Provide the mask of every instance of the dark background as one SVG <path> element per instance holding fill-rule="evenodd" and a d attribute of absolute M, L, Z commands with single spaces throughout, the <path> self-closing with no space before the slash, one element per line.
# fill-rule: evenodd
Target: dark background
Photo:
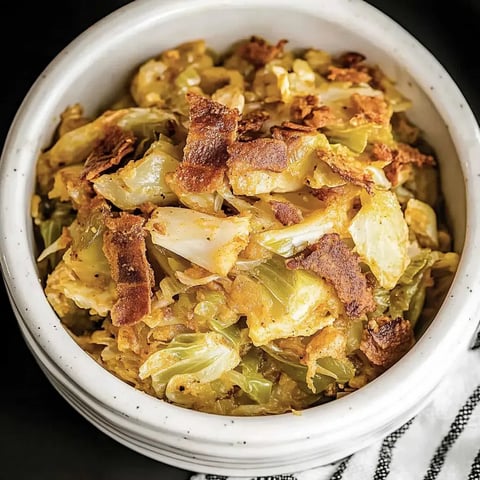
<path fill-rule="evenodd" d="M 32 357 L 21 336 L 4 291 L 3 283 L 0 282 L 0 296 L 4 313 L 1 320 L 0 368 L 2 372 L 0 395 L 0 480 L 84 480 L 188 479 L 191 473 L 164 465 L 127 449 L 96 429 L 67 404 L 48 382 Z M 36 78 L 57 53 L 86 28 L 115 9 L 130 2 L 119 0 L 53 2 L 47 0 L 29 3 L 20 1 L 2 4 L 1 54 L 2 82 L 3 86 L 0 90 L 0 146 L 2 146 L 11 121 L 24 96 Z M 439 2 L 435 0 L 371 0 L 370 3 L 386 13 L 405 28 L 436 56 L 460 87 L 477 118 L 480 119 L 480 61 L 478 57 L 478 32 L 480 24 L 480 0 L 457 0 L 453 2 Z"/>

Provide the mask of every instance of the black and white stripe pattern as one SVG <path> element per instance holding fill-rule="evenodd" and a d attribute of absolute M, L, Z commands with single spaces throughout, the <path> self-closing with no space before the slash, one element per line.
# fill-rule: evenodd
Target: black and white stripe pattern
<path fill-rule="evenodd" d="M 340 462 L 337 468 L 334 473 L 331 477 L 330 480 L 342 480 L 343 474 L 347 467 L 352 456 L 349 456 Z"/>
<path fill-rule="evenodd" d="M 472 464 L 471 469 L 469 473 L 468 480 L 476 480 L 480 479 L 480 450 L 479 450 Z"/>
<path fill-rule="evenodd" d="M 193 475 L 190 480 L 406 480 L 480 480 L 480 348 L 471 348 L 461 359 L 457 361 L 449 376 L 440 384 L 430 405 L 426 407 L 412 419 L 380 441 L 360 451 L 333 464 L 293 474 L 267 476 L 255 478 L 225 477 L 213 475 Z"/>
<path fill-rule="evenodd" d="M 467 400 L 465 404 L 460 410 L 456 416 L 446 436 L 442 440 L 431 461 L 428 469 L 424 477 L 424 480 L 435 480 L 440 472 L 450 449 L 461 434 L 466 426 L 476 406 L 480 400 L 480 386 L 479 384 L 472 394 Z"/>
<path fill-rule="evenodd" d="M 392 460 L 393 450 L 396 443 L 403 434 L 407 431 L 413 420 L 413 418 L 401 427 L 389 435 L 383 440 L 379 454 L 378 460 L 374 474 L 373 479 L 376 480 L 385 480 L 390 472 L 390 465 Z"/>

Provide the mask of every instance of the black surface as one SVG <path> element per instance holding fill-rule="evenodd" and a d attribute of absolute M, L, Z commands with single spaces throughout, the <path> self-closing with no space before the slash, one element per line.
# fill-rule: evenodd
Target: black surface
<path fill-rule="evenodd" d="M 32 357 L 20 334 L 2 285 L 0 292 L 3 306 L 0 367 L 3 373 L 0 400 L 0 480 L 58 480 L 62 479 L 81 480 L 188 479 L 190 473 L 161 464 L 132 451 L 106 436 L 85 420 L 64 401 L 48 382 Z M 20 103 L 30 86 L 50 60 L 79 33 L 105 15 L 128 2 L 116 0 L 89 1 L 8 2 L 8 11 L 2 10 L 3 27 L 1 31 L 2 59 L 1 116 L 0 145 L 3 145 L 7 130 Z M 415 36 L 436 56 L 459 85 L 476 116 L 480 119 L 480 64 L 476 53 L 469 54 L 470 49 L 478 48 L 478 33 L 480 22 L 480 0 L 458 0 L 454 2 L 411 0 L 370 0 L 371 4 L 388 14 Z M 8 25 L 12 32 L 5 30 Z"/>

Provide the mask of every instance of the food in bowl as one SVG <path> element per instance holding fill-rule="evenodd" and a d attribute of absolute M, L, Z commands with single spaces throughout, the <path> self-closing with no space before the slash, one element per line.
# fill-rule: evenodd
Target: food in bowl
<path fill-rule="evenodd" d="M 38 240 L 38 265 L 48 301 L 77 343 L 107 370 L 136 388 L 178 406 L 217 414 L 249 416 L 299 411 L 344 396 L 371 382 L 408 352 L 438 309 L 450 285 L 458 263 L 445 217 L 435 150 L 423 139 L 421 129 L 407 117 L 411 103 L 377 65 L 371 65 L 363 54 L 349 50 L 335 56 L 316 47 L 289 51 L 287 38 L 274 43 L 254 36 L 240 40 L 220 55 L 201 40 L 183 43 L 143 62 L 136 70 L 125 94 L 94 118 L 85 118 L 81 104 L 67 106 L 51 145 L 39 156 L 32 212 Z"/>

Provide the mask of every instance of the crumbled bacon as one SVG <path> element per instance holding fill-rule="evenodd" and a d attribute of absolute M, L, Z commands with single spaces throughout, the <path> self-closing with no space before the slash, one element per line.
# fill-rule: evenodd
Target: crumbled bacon
<path fill-rule="evenodd" d="M 227 148 L 230 157 L 227 163 L 229 170 L 229 175 L 251 170 L 266 170 L 274 172 L 282 172 L 287 166 L 287 147 L 284 141 L 271 138 L 260 138 L 245 142 L 236 142 Z"/>
<path fill-rule="evenodd" d="M 398 143 L 396 149 L 392 151 L 392 162 L 383 168 L 386 176 L 393 186 L 397 185 L 402 172 L 405 169 L 409 169 L 413 165 L 418 167 L 429 166 L 434 166 L 436 163 L 434 157 L 430 155 L 424 154 L 415 147 L 404 143 Z"/>
<path fill-rule="evenodd" d="M 374 96 L 362 95 L 355 93 L 350 96 L 353 113 L 350 123 L 353 125 L 358 125 L 365 122 L 371 122 L 382 125 L 386 125 L 389 123 L 391 114 L 389 110 L 388 105 L 384 98 L 379 96 Z"/>
<path fill-rule="evenodd" d="M 333 115 L 330 108 L 326 105 L 322 105 L 319 97 L 315 95 L 309 95 L 305 96 L 298 96 L 293 100 L 290 111 L 293 120 L 302 122 L 307 126 L 316 129 L 324 127 L 333 120 Z"/>
<path fill-rule="evenodd" d="M 311 188 L 310 191 L 312 195 L 321 201 L 327 203 L 327 204 L 333 201 L 340 196 L 344 194 L 345 190 L 345 186 L 343 185 L 332 187 L 326 187 L 326 186 L 319 188 Z"/>
<path fill-rule="evenodd" d="M 151 294 L 154 281 L 153 272 L 146 256 L 146 247 L 143 229 L 144 219 L 139 216 L 122 212 L 118 217 L 108 216 L 105 223 L 107 229 L 104 234 L 104 252 L 110 265 L 112 277 L 116 284 L 118 299 L 111 311 L 112 323 L 117 326 L 134 325 L 151 312 Z"/>
<path fill-rule="evenodd" d="M 347 82 L 356 83 L 354 84 L 363 83 L 367 83 L 371 80 L 371 76 L 365 71 L 354 68 L 344 68 L 336 67 L 332 65 L 328 69 L 327 79 L 331 81 Z"/>
<path fill-rule="evenodd" d="M 368 285 L 365 277 L 360 268 L 358 256 L 347 247 L 338 234 L 333 233 L 322 236 L 318 242 L 294 258 L 287 260 L 286 265 L 288 269 L 303 269 L 310 270 L 324 278 L 332 284 L 345 307 L 346 314 L 351 317 L 359 317 L 364 314 L 375 310 L 376 306 L 372 292 Z"/>
<path fill-rule="evenodd" d="M 391 149 L 386 144 L 380 143 L 374 143 L 371 148 L 370 153 L 372 160 L 390 163 L 393 159 L 393 154 Z"/>
<path fill-rule="evenodd" d="M 293 100 L 290 108 L 290 112 L 293 120 L 302 120 L 311 113 L 313 109 L 321 106 L 321 102 L 319 96 L 310 94 L 305 96 L 296 96 Z"/>
<path fill-rule="evenodd" d="M 296 131 L 301 132 L 311 133 L 316 132 L 316 128 L 315 128 L 311 126 L 301 124 L 289 121 L 285 121 L 281 123 L 281 127 L 284 129 Z M 278 127 L 274 127 L 274 130 L 280 130 Z"/>
<path fill-rule="evenodd" d="M 135 143 L 135 137 L 132 132 L 126 131 L 115 125 L 111 125 L 105 128 L 104 136 L 96 145 L 85 161 L 82 177 L 90 181 L 97 177 L 103 172 L 111 167 L 119 164 L 124 157 L 133 151 Z"/>
<path fill-rule="evenodd" d="M 422 153 L 419 149 L 410 145 L 403 143 L 398 143 L 397 149 L 394 152 L 394 157 L 393 161 L 402 164 L 410 163 L 415 165 L 419 167 L 426 166 L 426 165 L 431 166 L 435 165 L 435 160 L 433 156 Z"/>
<path fill-rule="evenodd" d="M 338 56 L 336 61 L 341 67 L 348 68 L 355 68 L 365 60 L 366 56 L 358 52 L 351 51 L 347 51 Z"/>
<path fill-rule="evenodd" d="M 242 58 L 253 64 L 257 68 L 263 67 L 267 63 L 283 54 L 283 47 L 288 41 L 284 39 L 278 41 L 276 45 L 272 45 L 262 38 L 253 35 L 248 41 L 240 45 L 237 50 L 237 54 Z"/>
<path fill-rule="evenodd" d="M 184 150 L 183 160 L 173 176 L 181 188 L 188 192 L 212 192 L 219 188 L 223 182 L 228 156 L 227 148 L 235 141 L 239 114 L 236 109 L 232 109 L 193 92 L 188 92 L 186 96 L 190 109 L 189 115 L 190 119 L 190 126 Z"/>
<path fill-rule="evenodd" d="M 275 216 L 282 224 L 287 226 L 299 223 L 303 220 L 303 215 L 301 210 L 290 202 L 271 200 L 269 203 Z"/>
<path fill-rule="evenodd" d="M 401 177 L 402 179 L 402 173 L 406 170 L 407 175 L 410 169 L 410 165 L 400 164 L 393 162 L 388 165 L 384 167 L 384 171 L 385 175 L 390 182 L 392 187 L 396 187 L 400 182 Z"/>
<path fill-rule="evenodd" d="M 221 187 L 226 169 L 222 167 L 217 168 L 206 165 L 192 165 L 187 163 L 185 164 L 180 164 L 174 174 L 174 178 L 181 190 L 185 192 L 213 192 Z"/>
<path fill-rule="evenodd" d="M 367 328 L 364 331 L 360 345 L 360 349 L 373 364 L 379 366 L 387 368 L 400 359 L 412 346 L 414 342 L 413 330 L 409 321 L 399 317 L 392 319 L 388 317 L 379 317 L 368 322 Z"/>
<path fill-rule="evenodd" d="M 310 126 L 316 129 L 319 129 L 331 124 L 334 119 L 334 116 L 329 106 L 323 104 L 322 106 L 313 110 L 309 115 L 304 118 L 304 123 L 308 126 Z"/>
<path fill-rule="evenodd" d="M 268 112 L 263 110 L 256 110 L 244 115 L 243 115 L 238 124 L 238 139 L 243 141 L 244 140 L 251 140 L 257 137 L 261 132 L 261 130 L 265 122 L 270 116 Z"/>

